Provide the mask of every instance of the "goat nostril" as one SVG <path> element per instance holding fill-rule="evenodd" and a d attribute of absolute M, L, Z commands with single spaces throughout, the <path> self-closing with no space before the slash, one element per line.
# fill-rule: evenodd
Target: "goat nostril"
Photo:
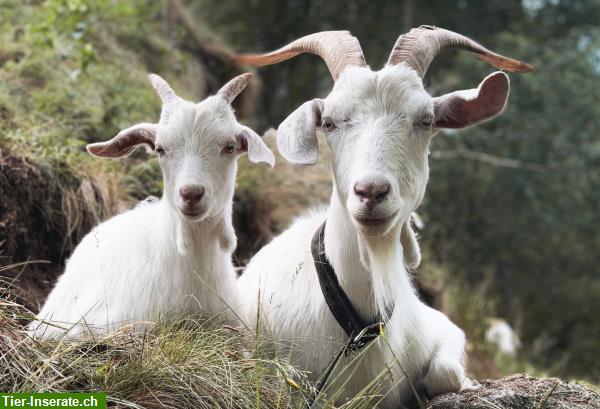
<path fill-rule="evenodd" d="M 203 186 L 183 186 L 179 191 L 180 195 L 185 202 L 191 203 L 195 203 L 201 200 L 204 194 L 205 190 Z"/>
<path fill-rule="evenodd" d="M 354 185 L 354 191 L 356 195 L 362 198 L 366 197 L 367 196 L 367 192 L 366 185 L 364 184 L 358 183 Z"/>
<path fill-rule="evenodd" d="M 388 195 L 390 190 L 390 186 L 389 183 L 383 183 L 379 184 L 375 183 L 364 183 L 360 182 L 355 184 L 353 189 L 356 195 L 360 198 L 361 202 L 371 205 L 384 201 Z"/>
<path fill-rule="evenodd" d="M 386 184 L 379 186 L 375 195 L 375 198 L 377 202 L 381 202 L 382 201 L 386 198 L 389 193 L 390 189 L 390 185 L 389 184 Z"/>

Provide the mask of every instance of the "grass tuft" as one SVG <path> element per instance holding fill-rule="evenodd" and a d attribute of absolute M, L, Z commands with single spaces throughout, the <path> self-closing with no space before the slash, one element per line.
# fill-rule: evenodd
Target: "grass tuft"
<path fill-rule="evenodd" d="M 249 358 L 250 346 L 244 334 L 229 327 L 195 317 L 174 317 L 157 322 L 145 331 L 136 333 L 125 330 L 107 336 L 43 341 L 31 338 L 22 328 L 23 324 L 35 318 L 31 312 L 11 301 L 6 289 L 0 290 L 0 390 L 8 392 L 31 392 L 106 391 L 109 401 L 126 407 L 207 408 L 286 408 L 292 405 L 290 382 L 295 385 L 303 384 L 302 374 L 283 361 L 272 358 Z"/>

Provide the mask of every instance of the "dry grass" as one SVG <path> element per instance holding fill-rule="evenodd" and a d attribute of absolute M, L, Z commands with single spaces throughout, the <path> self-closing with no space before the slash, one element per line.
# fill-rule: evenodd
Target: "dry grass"
<path fill-rule="evenodd" d="M 316 392 L 303 373 L 270 352 L 273 346 L 271 338 L 262 340 L 226 326 L 189 316 L 174 317 L 157 323 L 144 332 L 134 333 L 125 330 L 106 336 L 91 337 L 77 340 L 69 339 L 42 341 L 31 338 L 22 328 L 25 323 L 36 318 L 27 309 L 9 300 L 10 295 L 0 287 L 0 390 L 7 392 L 35 392 L 100 391 L 108 393 L 108 401 L 121 407 L 150 408 L 305 408 Z M 345 402 L 342 407 L 349 409 L 375 408 L 382 397 L 381 382 L 389 372 L 383 367 L 380 376 L 375 379 L 357 396 Z M 366 349 L 354 357 L 347 367 L 337 368 L 335 376 L 325 383 L 324 390 L 330 385 L 345 385 L 344 380 L 356 370 L 356 364 L 362 361 Z M 342 393 L 342 388 L 317 397 L 320 407 L 333 407 L 333 400 Z"/>
<path fill-rule="evenodd" d="M 29 260 L 47 260 L 47 265 L 31 264 L 17 268 L 5 269 L 3 274 L 16 280 L 19 290 L 19 301 L 35 311 L 60 270 L 64 258 L 93 226 L 123 209 L 123 191 L 119 189 L 115 174 L 98 169 L 94 170 L 90 166 L 71 167 L 64 163 L 40 163 L 6 148 L 0 143 L 0 235 L 0 264 L 23 262 Z"/>
<path fill-rule="evenodd" d="M 5 292 L 0 298 L 0 390 L 7 392 L 45 391 L 50 392 L 79 391 L 107 391 L 109 402 L 118 403 L 120 407 L 167 408 L 289 408 L 292 403 L 287 379 L 296 379 L 295 383 L 302 383 L 303 376 L 284 362 L 273 359 L 244 357 L 254 346 L 249 346 L 241 333 L 230 328 L 191 317 L 181 317 L 160 322 L 142 333 L 121 332 L 108 336 L 78 340 L 37 341 L 31 338 L 20 327 L 34 316 L 23 307 L 8 300 Z"/>
<path fill-rule="evenodd" d="M 111 407 L 150 408 L 304 408 L 308 399 L 315 392 L 305 375 L 283 360 L 267 353 L 272 343 L 257 343 L 255 338 L 226 326 L 189 316 L 180 316 L 158 322 L 144 332 L 134 333 L 126 330 L 106 336 L 76 340 L 39 341 L 31 338 L 21 327 L 34 318 L 32 313 L 10 300 L 10 296 L 0 281 L 0 390 L 7 392 L 39 392 L 102 391 L 107 393 Z M 516 375 L 499 380 L 483 381 L 481 388 L 456 394 L 446 394 L 428 402 L 417 399 L 412 407 L 439 409 L 471 408 L 476 409 L 568 409 L 600 408 L 599 394 L 588 387 L 551 378 L 540 379 L 525 375 Z M 375 408 L 382 397 L 381 382 L 388 372 L 384 366 L 381 373 L 355 397 L 339 406 L 334 406 L 333 400 L 342 393 L 341 389 L 318 395 L 318 407 L 354 409 Z M 346 367 L 336 369 L 333 377 L 324 385 L 341 385 L 356 369 L 355 364 L 361 361 L 366 348 Z M 375 342 L 387 344 L 385 335 Z"/>

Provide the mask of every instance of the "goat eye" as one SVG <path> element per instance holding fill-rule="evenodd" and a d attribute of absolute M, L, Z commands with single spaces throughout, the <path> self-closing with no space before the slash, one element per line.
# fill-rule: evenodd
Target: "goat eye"
<path fill-rule="evenodd" d="M 162 157 L 165 153 L 165 151 L 163 147 L 159 146 L 158 145 L 155 149 L 155 152 L 159 155 L 157 156 Z"/>
<path fill-rule="evenodd" d="M 229 154 L 233 154 L 235 151 L 236 145 L 233 143 L 228 143 L 223 149 L 223 153 Z"/>
<path fill-rule="evenodd" d="M 331 131 L 335 129 L 336 127 L 335 123 L 329 118 L 324 118 L 321 126 L 328 131 Z"/>
<path fill-rule="evenodd" d="M 417 124 L 418 126 L 425 129 L 430 129 L 433 124 L 433 118 L 431 115 L 427 115 L 423 117 L 417 122 Z"/>

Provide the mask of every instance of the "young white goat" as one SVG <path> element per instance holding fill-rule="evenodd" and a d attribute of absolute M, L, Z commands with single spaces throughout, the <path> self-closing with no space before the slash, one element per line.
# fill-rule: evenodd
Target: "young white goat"
<path fill-rule="evenodd" d="M 467 49 L 481 59 L 508 71 L 527 72 L 531 66 L 495 54 L 467 38 L 447 30 L 423 26 L 399 37 L 386 66 L 375 73 L 366 65 L 358 40 L 345 31 L 310 34 L 270 54 L 237 56 L 240 62 L 258 66 L 280 62 L 304 52 L 316 54 L 324 59 L 336 83 L 328 97 L 304 103 L 279 126 L 277 140 L 279 150 L 288 161 L 298 164 L 314 164 L 318 156 L 317 127 L 323 131 L 332 154 L 334 185 L 329 207 L 299 220 L 253 257 L 238 285 L 247 298 L 246 315 L 250 322 L 257 320 L 265 333 L 272 334 L 284 354 L 289 354 L 297 365 L 311 372 L 314 380 L 323 374 L 351 333 L 333 314 L 349 312 L 340 300 L 324 296 L 331 288 L 331 272 L 324 285 L 321 265 L 329 265 L 359 318 L 356 322 L 369 323 L 383 321 L 386 335 L 368 344 L 352 369 L 347 366 L 356 354 L 343 355 L 331 377 L 325 392 L 342 392 L 335 399 L 340 403 L 362 391 L 384 408 L 398 407 L 412 399 L 413 387 L 432 396 L 469 386 L 463 363 L 465 336 L 446 316 L 422 303 L 415 294 L 407 268 L 416 268 L 420 261 L 420 253 L 409 219 L 422 200 L 428 179 L 428 156 L 431 139 L 440 128 L 463 128 L 495 116 L 504 109 L 509 89 L 508 77 L 502 71 L 491 74 L 475 89 L 455 92 L 433 99 L 424 89 L 423 78 L 430 63 L 438 52 L 451 48 Z M 315 249 L 325 253 L 325 260 L 311 254 Z M 318 236 L 325 221 L 324 237 Z"/>
<path fill-rule="evenodd" d="M 237 244 L 231 216 L 238 156 L 247 152 L 250 161 L 274 164 L 274 156 L 257 134 L 237 122 L 230 103 L 246 86 L 251 75 L 243 74 L 230 81 L 216 94 L 197 104 L 180 99 L 163 79 L 156 75 L 150 75 L 150 80 L 163 102 L 159 124 L 142 123 L 124 130 L 108 142 L 90 144 L 87 148 L 92 155 L 112 158 L 126 156 L 142 144 L 157 154 L 164 181 L 163 199 L 142 204 L 99 225 L 83 238 L 68 261 L 65 272 L 59 279 L 38 316 L 42 320 L 52 321 L 52 325 L 32 323 L 31 327 L 39 337 L 51 337 L 63 334 L 76 335 L 88 330 L 112 331 L 128 324 L 155 320 L 162 314 L 189 312 L 201 313 L 209 317 L 220 314 L 231 324 L 237 323 L 236 314 L 231 311 L 240 304 L 231 255 Z"/>

